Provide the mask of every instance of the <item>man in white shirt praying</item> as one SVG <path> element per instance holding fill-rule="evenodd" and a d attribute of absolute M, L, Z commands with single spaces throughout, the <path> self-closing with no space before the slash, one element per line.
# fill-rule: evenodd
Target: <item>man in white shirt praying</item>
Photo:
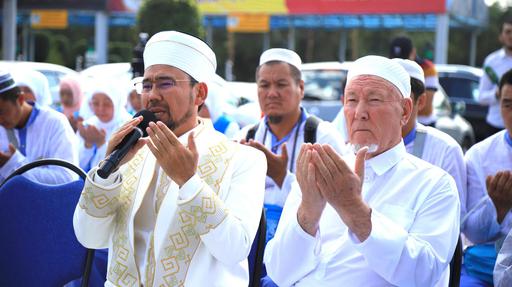
<path fill-rule="evenodd" d="M 329 145 L 305 144 L 301 149 L 297 165 L 298 185 L 294 186 L 285 204 L 282 217 L 275 236 L 267 245 L 265 259 L 268 275 L 280 286 L 431 286 L 447 282 L 450 262 L 459 236 L 459 202 L 455 181 L 445 171 L 407 153 L 401 137 L 401 127 L 407 122 L 412 110 L 410 79 L 406 71 L 396 62 L 380 56 L 366 56 L 355 61 L 348 74 L 344 98 L 344 110 L 348 125 L 349 141 L 357 154 L 355 158 L 341 157 Z"/>
<path fill-rule="evenodd" d="M 4 181 L 7 177 L 19 167 L 36 160 L 48 158 L 55 158 L 64 160 L 76 165 L 78 164 L 78 154 L 74 147 L 78 141 L 69 123 L 64 115 L 48 107 L 44 107 L 31 101 L 27 102 L 24 94 L 19 88 L 13 79 L 10 73 L 0 71 L 0 182 Z M 47 184 L 62 184 L 77 178 L 76 174 L 65 168 L 54 166 L 44 166 L 27 171 L 24 176 L 36 182 Z"/>
<path fill-rule="evenodd" d="M 406 59 L 394 58 L 393 60 L 400 64 L 408 73 L 411 78 L 411 98 L 413 101 L 413 107 L 411 115 L 408 122 L 402 127 L 402 136 L 407 152 L 416 156 L 432 164 L 441 168 L 450 174 L 454 179 L 456 183 L 461 205 L 461 218 L 465 216 L 466 194 L 466 169 L 463 152 L 459 144 L 449 135 L 435 128 L 423 125 L 417 121 L 418 110 L 422 107 L 426 99 L 425 94 L 425 82 L 423 70 L 416 62 Z"/>
<path fill-rule="evenodd" d="M 461 283 L 467 284 L 472 283 L 480 286 L 492 284 L 493 280 L 493 270 L 496 259 L 496 250 L 500 250 L 501 240 L 512 230 L 512 140 L 511 136 L 512 130 L 512 70 L 508 70 L 502 77 L 498 86 L 498 97 L 501 113 L 506 129 L 472 146 L 465 155 L 467 170 L 467 219 L 462 229 L 466 237 L 474 244 L 465 250 L 464 261 L 464 267 L 462 271 Z"/>

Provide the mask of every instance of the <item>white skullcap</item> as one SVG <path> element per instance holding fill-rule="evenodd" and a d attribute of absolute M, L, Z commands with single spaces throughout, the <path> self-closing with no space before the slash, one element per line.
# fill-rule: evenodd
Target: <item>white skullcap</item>
<path fill-rule="evenodd" d="M 193 36 L 183 33 L 175 31 L 164 31 L 156 34 L 149 39 L 147 43 L 143 54 L 145 69 L 153 65 L 162 64 L 175 67 L 183 71 L 199 82 L 205 82 L 209 80 L 214 76 L 217 64 L 215 54 L 209 46 L 201 40 Z"/>
<path fill-rule="evenodd" d="M 347 87 L 351 80 L 360 75 L 373 75 L 384 79 L 388 81 L 398 88 L 398 89 L 404 98 L 409 98 L 411 92 L 410 77 L 403 67 L 390 59 L 380 56 L 370 55 L 358 59 L 352 64 L 347 76 Z"/>
<path fill-rule="evenodd" d="M 5 71 L 0 71 L 0 93 L 4 92 L 13 88 L 17 86 L 16 85 L 10 73 Z"/>
<path fill-rule="evenodd" d="M 418 65 L 415 61 L 407 60 L 409 59 L 393 58 L 395 59 L 391 59 L 396 62 L 402 66 L 406 71 L 408 73 L 410 77 L 416 79 L 420 81 L 425 85 L 425 79 L 423 70 L 419 64 Z"/>
<path fill-rule="evenodd" d="M 297 53 L 293 51 L 288 49 L 278 48 L 272 48 L 264 51 L 260 57 L 259 65 L 262 65 L 268 62 L 273 61 L 278 61 L 285 62 L 295 67 L 300 70 L 302 62 L 300 57 Z"/>

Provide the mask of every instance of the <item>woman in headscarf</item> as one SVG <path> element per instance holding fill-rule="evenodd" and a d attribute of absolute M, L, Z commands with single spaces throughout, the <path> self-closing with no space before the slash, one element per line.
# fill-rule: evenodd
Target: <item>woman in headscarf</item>
<path fill-rule="evenodd" d="M 79 111 L 83 100 L 83 96 L 80 84 L 76 78 L 70 76 L 66 76 L 60 80 L 59 89 L 60 101 L 61 107 L 60 111 L 63 113 L 69 118 L 74 115 L 74 113 Z"/>
<path fill-rule="evenodd" d="M 80 167 L 87 171 L 92 167 L 97 165 L 105 156 L 107 143 L 111 135 L 127 121 L 131 118 L 131 117 L 124 107 L 126 99 L 125 95 L 114 87 L 119 86 L 112 82 L 107 83 L 94 83 L 95 88 L 89 94 L 89 106 L 95 115 L 82 122 L 78 122 L 78 129 L 77 134 L 79 138 L 79 149 Z"/>
<path fill-rule="evenodd" d="M 66 76 L 60 80 L 59 88 L 60 106 L 56 109 L 63 113 L 68 119 L 75 133 L 77 129 L 77 123 L 84 119 L 80 117 L 79 113 L 83 100 L 83 94 L 78 79 L 71 76 Z"/>
<path fill-rule="evenodd" d="M 31 101 L 36 103 L 40 106 L 50 106 L 52 103 L 52 98 L 49 85 L 48 80 L 41 72 L 29 69 L 24 69 L 22 70 L 16 70 L 12 72 L 13 77 L 18 86 L 22 91 L 26 100 Z"/>

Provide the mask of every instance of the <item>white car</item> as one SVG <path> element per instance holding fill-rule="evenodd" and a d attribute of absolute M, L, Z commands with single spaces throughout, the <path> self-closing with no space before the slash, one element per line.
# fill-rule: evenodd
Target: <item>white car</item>
<path fill-rule="evenodd" d="M 36 62 L 20 61 L 0 61 L 0 69 L 8 71 L 14 69 L 30 69 L 38 71 L 45 75 L 47 77 L 49 84 L 53 102 L 54 104 L 60 102 L 59 89 L 60 80 L 67 75 L 77 76 L 79 74 L 77 72 L 67 67 L 55 64 L 47 63 Z"/>

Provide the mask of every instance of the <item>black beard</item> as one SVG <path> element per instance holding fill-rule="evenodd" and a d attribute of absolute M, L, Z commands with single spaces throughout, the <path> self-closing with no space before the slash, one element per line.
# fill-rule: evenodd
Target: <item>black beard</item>
<path fill-rule="evenodd" d="M 268 119 L 271 124 L 279 124 L 283 119 L 283 117 L 281 116 L 268 116 Z"/>

